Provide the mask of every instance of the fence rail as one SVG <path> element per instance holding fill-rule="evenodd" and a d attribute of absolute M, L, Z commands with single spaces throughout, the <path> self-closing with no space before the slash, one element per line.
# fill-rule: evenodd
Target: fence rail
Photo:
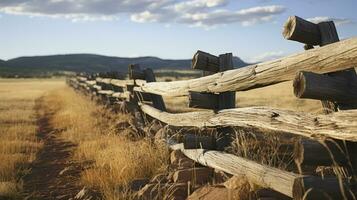
<path fill-rule="evenodd" d="M 248 66 L 243 68 L 230 70 L 232 66 L 232 54 L 224 54 L 216 56 L 200 51 L 193 56 L 193 68 L 203 70 L 207 76 L 189 80 L 166 82 L 156 82 L 155 75 L 151 69 L 141 69 L 139 65 L 129 65 L 129 80 L 122 80 L 109 76 L 80 75 L 66 80 L 70 86 L 94 97 L 98 97 L 109 106 L 128 105 L 135 116 L 140 115 L 139 121 L 148 116 L 172 127 L 211 127 L 218 128 L 227 127 L 252 128 L 271 133 L 275 132 L 283 136 L 287 133 L 298 136 L 303 139 L 294 145 L 294 160 L 299 169 L 300 174 L 286 171 L 269 166 L 263 165 L 245 158 L 219 151 L 209 145 L 203 144 L 207 139 L 201 141 L 200 147 L 205 146 L 210 149 L 194 149 L 185 143 L 178 143 L 167 137 L 167 143 L 171 149 L 179 149 L 188 157 L 203 165 L 218 169 L 234 175 L 243 175 L 256 184 L 275 190 L 289 197 L 296 199 L 325 199 L 326 195 L 334 199 L 354 199 L 357 190 L 354 186 L 356 182 L 357 159 L 355 155 L 357 151 L 357 110 L 351 109 L 357 107 L 356 93 L 357 77 L 354 66 L 357 66 L 357 38 L 353 38 L 339 41 L 333 22 L 314 24 L 297 17 L 290 17 L 284 28 L 284 37 L 291 40 L 306 43 L 304 52 L 268 62 Z M 262 107 L 234 108 L 235 91 L 241 91 L 270 85 L 290 80 L 294 80 L 292 87 L 297 98 L 306 98 L 322 100 L 324 108 L 330 108 L 328 115 L 316 115 L 307 113 L 288 111 L 274 108 Z M 205 110 L 183 113 L 171 113 L 167 112 L 162 96 L 189 96 L 189 107 L 205 108 Z M 301 169 L 302 165 L 317 166 L 343 167 L 349 171 L 350 177 L 341 177 L 336 175 L 323 178 L 315 175 L 303 175 Z M 325 34 L 326 31 L 333 33 L 334 38 L 327 38 L 332 35 Z M 312 50 L 314 44 L 322 46 Z M 307 28 L 314 29 L 310 32 Z"/>

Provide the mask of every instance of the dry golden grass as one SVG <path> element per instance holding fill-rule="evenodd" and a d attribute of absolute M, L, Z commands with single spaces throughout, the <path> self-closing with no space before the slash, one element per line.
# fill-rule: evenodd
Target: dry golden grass
<path fill-rule="evenodd" d="M 292 82 L 285 82 L 266 87 L 251 90 L 242 92 L 236 92 L 236 104 L 238 107 L 259 106 L 266 106 L 295 111 L 315 113 L 322 113 L 322 106 L 320 101 L 315 100 L 299 99 L 294 96 L 293 91 Z"/>
<path fill-rule="evenodd" d="M 36 158 L 36 153 L 41 147 L 42 143 L 37 139 L 36 134 L 37 129 L 36 118 L 35 101 L 45 93 L 50 90 L 64 86 L 64 81 L 55 79 L 53 80 L 27 79 L 0 79 L 0 163 L 0 197 L 4 196 L 8 198 L 17 198 L 22 186 L 21 181 L 21 176 L 28 172 L 27 165 Z"/>
<path fill-rule="evenodd" d="M 126 130 L 117 131 L 114 126 L 119 123 L 128 121 L 129 116 L 122 114 L 115 115 L 102 108 L 83 96 L 77 94 L 68 88 L 50 94 L 44 98 L 45 103 L 54 110 L 58 110 L 51 121 L 52 126 L 57 129 L 66 129 L 62 134 L 63 138 L 77 143 L 78 147 L 75 152 L 74 159 L 83 162 L 91 161 L 95 163 L 82 173 L 81 181 L 85 186 L 99 190 L 104 195 L 105 199 L 130 199 L 130 193 L 125 189 L 132 180 L 139 178 L 148 178 L 162 171 L 166 168 L 166 161 L 168 157 L 167 149 L 155 147 L 147 140 L 131 141 L 124 137 Z"/>
<path fill-rule="evenodd" d="M 265 87 L 236 93 L 236 106 L 239 107 L 262 106 L 268 106 L 270 107 L 288 110 L 305 112 L 314 113 L 322 113 L 322 106 L 320 101 L 314 100 L 299 99 L 294 96 L 293 91 L 292 82 L 284 82 L 274 85 Z M 193 108 L 188 108 L 188 101 L 187 97 L 166 97 L 164 99 L 169 111 L 174 113 L 179 112 L 186 112 L 196 110 L 198 110 Z"/>

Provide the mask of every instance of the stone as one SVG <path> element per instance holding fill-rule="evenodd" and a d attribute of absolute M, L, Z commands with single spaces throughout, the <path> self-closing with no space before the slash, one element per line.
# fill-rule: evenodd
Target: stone
<path fill-rule="evenodd" d="M 234 176 L 232 177 L 222 184 L 225 186 L 225 187 L 232 190 L 244 187 L 245 185 L 249 185 L 249 183 L 245 176 Z"/>
<path fill-rule="evenodd" d="M 130 189 L 133 191 L 138 191 L 142 188 L 147 184 L 149 183 L 149 179 L 145 178 L 141 179 L 137 179 L 133 180 L 130 184 Z"/>
<path fill-rule="evenodd" d="M 221 185 L 210 186 L 208 185 L 197 189 L 189 196 L 188 196 L 187 200 L 210 200 L 229 199 L 247 199 L 245 198 L 241 198 L 241 194 L 238 192 L 234 190 L 227 189 L 227 188 Z"/>
<path fill-rule="evenodd" d="M 201 167 L 203 168 L 197 168 L 183 169 L 175 171 L 173 175 L 173 181 L 176 183 L 185 183 L 189 182 L 193 184 L 205 184 L 211 181 L 213 173 L 213 169 L 209 168 L 205 168 Z"/>
<path fill-rule="evenodd" d="M 185 200 L 187 198 L 188 194 L 188 184 L 184 183 L 175 183 L 171 185 L 170 185 L 167 189 L 164 200 Z"/>
<path fill-rule="evenodd" d="M 213 180 L 214 184 L 218 184 L 226 182 L 226 181 L 232 177 L 233 176 L 222 171 L 215 169 L 213 175 Z"/>

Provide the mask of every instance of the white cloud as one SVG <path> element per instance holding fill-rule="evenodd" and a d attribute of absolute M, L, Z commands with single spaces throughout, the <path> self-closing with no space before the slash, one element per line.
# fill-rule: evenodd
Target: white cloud
<path fill-rule="evenodd" d="M 313 22 L 313 23 L 317 23 L 327 21 L 334 21 L 335 25 L 337 26 L 345 24 L 349 24 L 353 23 L 353 21 L 349 19 L 345 18 L 336 18 L 324 16 L 316 16 L 318 17 L 309 18 L 306 20 Z"/>
<path fill-rule="evenodd" d="M 256 56 L 253 57 L 247 60 L 252 63 L 257 63 L 261 62 L 274 60 L 282 57 L 285 55 L 283 51 L 269 51 L 271 52 L 266 52 L 257 56 Z"/>
<path fill-rule="evenodd" d="M 153 14 L 149 11 L 145 11 L 143 12 L 131 15 L 131 20 L 135 22 L 141 23 L 150 22 L 156 22 L 159 18 L 160 17 L 156 14 Z"/>
<path fill-rule="evenodd" d="M 140 23 L 158 22 L 159 23 L 169 24 L 177 23 L 186 24 L 190 26 L 210 28 L 220 25 L 235 23 L 239 23 L 245 26 L 253 25 L 260 23 L 271 22 L 275 16 L 280 14 L 285 11 L 285 7 L 277 5 L 261 6 L 243 9 L 227 9 L 230 0 L 134 0 L 0 0 L 0 12 L 17 15 L 42 16 L 57 18 L 65 18 L 74 21 L 112 20 L 116 20 L 120 17 L 129 16 L 132 21 Z"/>

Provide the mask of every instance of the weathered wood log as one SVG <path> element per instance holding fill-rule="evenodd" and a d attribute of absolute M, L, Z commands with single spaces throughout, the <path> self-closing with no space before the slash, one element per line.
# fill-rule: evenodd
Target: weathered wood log
<path fill-rule="evenodd" d="M 184 134 L 183 140 L 183 144 L 185 149 L 208 149 L 212 150 L 215 149 L 215 139 L 213 136 L 207 135 L 188 134 Z"/>
<path fill-rule="evenodd" d="M 192 69 L 198 69 L 211 72 L 215 72 L 215 73 L 220 71 L 220 66 L 219 57 L 218 57 L 202 51 L 197 51 L 193 57 L 192 62 Z"/>
<path fill-rule="evenodd" d="M 300 177 L 295 180 L 293 186 L 293 198 L 297 200 L 306 200 L 329 199 L 336 200 L 345 199 L 356 199 L 356 194 L 357 196 L 355 185 L 350 182 L 350 180 L 346 179 L 339 178 L 333 177 L 324 178 L 307 176 L 308 177 Z"/>
<path fill-rule="evenodd" d="M 165 123 L 173 126 L 190 127 L 207 127 L 230 126 L 243 127 L 250 128 L 254 127 L 266 130 L 295 134 L 307 137 L 320 139 L 331 138 L 350 141 L 357 141 L 357 124 L 356 120 L 357 114 L 357 110 L 352 110 L 334 113 L 330 115 L 315 115 L 307 113 L 289 111 L 263 107 L 253 107 L 229 109 L 219 111 L 216 113 L 213 111 L 200 111 L 174 114 L 161 111 L 150 106 L 141 104 L 141 110 L 147 114 Z"/>
<path fill-rule="evenodd" d="M 164 102 L 162 96 L 155 94 L 151 94 L 151 99 L 154 107 L 160 110 L 165 111 L 166 111 L 165 103 Z M 156 82 L 156 79 L 152 69 L 148 68 L 144 70 L 144 75 L 146 82 Z"/>
<path fill-rule="evenodd" d="M 301 42 L 305 44 L 312 45 L 320 45 L 321 41 L 321 36 L 319 28 L 317 24 L 308 21 L 296 16 L 290 16 L 286 22 L 285 22 L 283 30 L 283 35 L 285 39 Z"/>
<path fill-rule="evenodd" d="M 230 154 L 225 153 L 217 151 L 200 149 L 192 150 L 185 149 L 182 143 L 178 144 L 172 141 L 169 141 L 170 148 L 174 150 L 180 150 L 189 158 L 203 165 L 220 170 L 233 175 L 244 176 L 251 182 L 266 188 L 270 188 L 281 193 L 286 195 L 292 198 L 292 195 L 294 180 L 299 177 L 299 175 L 281 170 L 271 167 L 256 163 L 247 159 Z"/>
<path fill-rule="evenodd" d="M 313 140 L 309 140 L 303 139 L 305 140 L 300 140 L 295 142 L 293 156 L 295 162 L 299 167 L 303 165 L 316 166 L 322 166 L 343 165 L 348 165 L 348 156 L 342 143 L 338 141 L 330 140 L 319 141 Z"/>
<path fill-rule="evenodd" d="M 284 29 L 283 34 L 285 38 L 285 33 L 290 33 L 295 36 L 293 40 L 311 45 L 313 44 L 323 46 L 338 42 L 339 39 L 335 25 L 333 21 L 322 22 L 315 24 L 294 16 L 289 18 Z M 342 109 L 353 109 L 357 106 L 354 102 L 350 104 L 341 102 L 345 105 L 340 106 L 340 102 L 336 102 L 327 100 L 322 100 L 322 105 L 326 114 L 332 113 Z M 356 74 L 350 70 L 347 71 L 347 73 L 338 73 L 338 76 L 342 78 L 342 76 L 346 78 Z M 315 39 L 315 43 L 310 41 L 310 43 L 306 42 L 313 38 Z M 327 74 L 332 76 L 337 77 L 335 73 Z M 320 33 L 320 37 L 319 39 L 315 36 Z M 318 31 L 319 32 L 315 31 L 317 26 Z M 311 32 L 308 32 L 307 29 L 310 29 Z"/>
<path fill-rule="evenodd" d="M 311 72 L 299 72 L 296 76 L 293 83 L 294 89 L 294 93 L 296 97 L 303 98 L 334 101 L 348 103 L 357 103 L 357 75 L 351 76 L 331 76 L 313 73 Z"/>
<path fill-rule="evenodd" d="M 139 65 L 137 64 L 133 64 L 135 65 L 129 65 L 129 79 L 145 79 L 145 76 L 142 70 L 141 70 Z"/>
<path fill-rule="evenodd" d="M 110 83 L 115 86 L 122 87 L 124 88 L 128 85 L 134 85 L 134 80 L 123 80 L 115 79 L 111 79 Z"/>
<path fill-rule="evenodd" d="M 112 94 L 112 98 L 113 97 L 120 99 L 126 100 L 130 98 L 129 95 L 130 97 L 130 92 L 116 92 Z"/>
<path fill-rule="evenodd" d="M 189 107 L 203 108 L 206 109 L 217 109 L 222 110 L 220 109 L 235 108 L 235 92 L 224 92 L 217 94 L 209 93 L 189 92 Z M 233 56 L 231 53 L 223 54 L 218 57 L 212 55 L 201 51 L 198 51 L 195 55 L 192 61 L 194 69 L 200 69 L 204 70 L 204 74 L 205 75 L 209 75 L 205 72 L 211 72 L 211 73 L 220 71 L 221 72 L 233 69 Z"/>
<path fill-rule="evenodd" d="M 214 109 L 214 110 L 218 109 L 218 103 L 219 95 L 217 94 L 207 93 L 193 92 L 189 92 L 189 98 L 188 107 L 195 108 Z"/>
<path fill-rule="evenodd" d="M 188 91 L 205 92 L 218 93 L 228 91 L 241 91 L 270 85 L 285 81 L 293 80 L 297 72 L 302 71 L 309 71 L 317 73 L 327 73 L 347 69 L 357 64 L 357 38 L 352 38 L 318 48 L 272 61 L 262 63 L 224 72 L 220 72 L 213 75 L 189 80 L 166 82 L 144 83 L 135 88 L 136 91 L 158 94 L 164 96 L 183 96 L 188 95 Z"/>

